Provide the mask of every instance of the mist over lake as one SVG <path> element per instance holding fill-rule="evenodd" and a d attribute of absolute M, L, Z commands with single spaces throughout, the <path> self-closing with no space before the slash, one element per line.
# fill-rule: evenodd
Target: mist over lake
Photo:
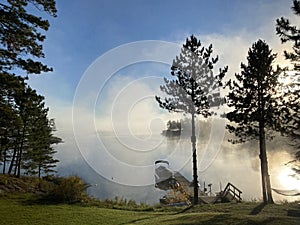
<path fill-rule="evenodd" d="M 94 196 L 102 199 L 118 197 L 122 197 L 150 204 L 158 203 L 165 192 L 155 188 L 154 177 L 155 167 L 154 162 L 161 159 L 169 161 L 170 169 L 181 172 L 188 180 L 192 182 L 192 172 L 191 145 L 188 126 L 180 137 L 165 137 L 159 133 L 137 134 L 128 135 L 124 134 L 116 135 L 116 133 L 100 131 L 96 134 L 84 137 L 87 148 L 84 153 L 72 150 L 74 159 L 69 161 L 66 166 L 58 167 L 59 175 L 78 175 L 91 185 L 87 191 Z M 229 134 L 223 130 L 223 121 L 219 120 L 198 122 L 197 131 L 198 142 L 197 146 L 199 183 L 201 190 L 211 183 L 213 195 L 223 189 L 229 181 L 241 190 L 243 200 L 262 200 L 261 189 L 260 164 L 258 154 L 258 143 L 254 141 L 246 144 L 233 145 L 227 141 Z M 298 182 L 291 177 L 293 188 L 290 183 L 285 183 L 282 179 L 283 175 L 288 177 L 288 174 L 282 174 L 287 168 L 286 163 L 293 159 L 292 150 L 288 148 L 282 138 L 277 138 L 268 144 L 270 173 L 272 187 L 282 189 L 294 189 Z M 300 198 L 279 195 L 274 192 L 274 200 L 278 202 L 283 201 L 294 201 Z M 220 133 L 225 132 L 222 140 L 216 140 L 220 135 L 211 133 L 214 126 L 219 128 Z M 220 142 L 219 148 L 214 150 L 214 142 Z"/>

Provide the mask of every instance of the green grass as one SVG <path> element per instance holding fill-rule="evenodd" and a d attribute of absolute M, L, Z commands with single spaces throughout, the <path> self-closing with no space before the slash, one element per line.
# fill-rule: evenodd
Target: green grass
<path fill-rule="evenodd" d="M 268 205 L 264 206 L 259 203 L 244 203 L 234 204 L 234 203 L 210 205 L 202 205 L 189 208 L 181 207 L 151 207 L 152 211 L 144 211 L 120 209 L 104 208 L 97 206 L 84 206 L 80 204 L 43 204 L 37 200 L 36 195 L 28 194 L 0 194 L 0 222 L 7 225 L 14 224 L 28 224 L 32 225 L 37 224 L 81 224 L 115 224 L 170 224 L 233 224 L 288 224 L 286 225 L 300 224 L 300 206 L 296 204 Z"/>

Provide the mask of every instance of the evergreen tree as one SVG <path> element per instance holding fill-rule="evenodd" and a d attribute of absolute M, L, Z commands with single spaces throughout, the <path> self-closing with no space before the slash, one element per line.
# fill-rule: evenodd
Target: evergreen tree
<path fill-rule="evenodd" d="M 54 141 L 52 133 L 53 130 L 52 125 L 54 125 L 54 121 L 49 121 L 46 115 L 40 114 L 36 119 L 30 131 L 29 142 L 29 146 L 28 151 L 26 156 L 26 160 L 23 166 L 27 174 L 38 175 L 39 179 L 41 176 L 41 174 L 48 174 L 56 171 L 53 169 L 59 161 L 56 159 L 54 159 L 54 155 L 56 152 L 51 145 L 60 143 L 62 141 L 58 139 Z"/>
<path fill-rule="evenodd" d="M 284 126 L 284 131 L 288 134 L 291 139 L 291 143 L 296 149 L 300 149 L 300 115 L 299 111 L 300 105 L 300 74 L 299 76 L 300 66 L 300 28 L 290 24 L 289 20 L 283 17 L 276 20 L 277 24 L 276 29 L 277 33 L 281 39 L 282 43 L 291 42 L 293 43 L 293 52 L 284 51 L 285 57 L 289 60 L 294 64 L 294 69 L 299 73 L 290 74 L 285 74 L 286 78 L 292 81 L 286 85 L 282 89 L 283 93 L 282 102 L 282 112 L 290 116 L 282 122 L 282 126 Z M 296 164 L 293 169 L 300 175 L 300 151 L 298 151 L 295 156 L 294 164 Z M 292 9 L 295 15 L 300 16 L 300 0 L 294 0 Z"/>
<path fill-rule="evenodd" d="M 23 78 L 14 76 L 5 73 L 0 76 L 0 116 L 1 114 L 0 121 L 0 163 L 2 160 L 3 164 L 2 172 L 5 173 L 7 162 L 11 160 L 11 156 L 16 157 L 16 150 L 17 146 L 16 141 L 17 141 L 18 131 L 22 125 L 22 121 L 18 113 L 18 109 L 15 103 L 15 99 L 19 92 L 23 92 L 25 83 Z"/>
<path fill-rule="evenodd" d="M 47 31 L 50 25 L 49 21 L 28 12 L 28 4 L 35 6 L 39 11 L 43 11 L 53 16 L 56 16 L 56 11 L 55 0 L 49 0 L 45 1 L 37 0 L 7 0 L 6 3 L 0 3 L 0 71 L 11 73 L 12 70 L 17 68 L 24 71 L 29 74 L 38 74 L 42 72 L 47 72 L 53 70 L 35 59 L 44 58 L 43 48 L 42 43 L 46 37 L 42 32 Z"/>
<path fill-rule="evenodd" d="M 39 178 L 43 172 L 47 174 L 55 171 L 51 168 L 55 167 L 58 160 L 54 159 L 53 157 L 56 152 L 51 146 L 54 142 L 53 143 L 52 133 L 54 124 L 54 120 L 48 120 L 48 108 L 45 108 L 44 101 L 44 97 L 36 94 L 36 92 L 30 88 L 27 88 L 27 93 L 23 96 L 27 96 L 26 101 L 24 105 L 26 105 L 25 114 L 29 115 L 29 117 L 23 117 L 24 121 L 27 121 L 27 125 L 24 131 L 27 135 L 23 140 L 26 144 L 25 153 L 23 150 L 24 158 L 23 163 L 18 165 L 20 170 L 21 165 L 27 174 L 38 175 Z"/>
<path fill-rule="evenodd" d="M 51 135 L 54 130 L 54 121 L 48 119 L 48 110 L 45 106 L 44 101 L 44 97 L 39 95 L 27 85 L 23 78 L 14 76 L 4 73 L 0 78 L 0 110 L 1 114 L 0 121 L 0 162 L 2 162 L 2 173 L 14 174 L 20 176 L 22 169 L 29 174 L 34 174 L 49 173 L 58 161 L 52 158 L 56 151 L 50 146 L 56 143 L 60 143 L 61 139 Z"/>
<path fill-rule="evenodd" d="M 39 95 L 25 83 L 28 78 L 28 74 L 38 74 L 53 70 L 38 60 L 44 58 L 43 47 L 43 43 L 46 37 L 44 33 L 50 26 L 49 21 L 37 15 L 32 14 L 33 10 L 32 6 L 36 8 L 39 14 L 43 12 L 51 16 L 56 17 L 56 11 L 55 0 L 40 1 L 40 0 L 9 0 L 0 2 L 0 116 L 0 162 L 2 162 L 2 172 L 20 176 L 22 168 L 29 173 L 36 167 L 39 175 L 43 172 L 47 173 L 51 171 L 57 161 L 53 157 L 54 151 L 51 146 L 53 143 L 62 141 L 59 138 L 52 136 L 51 123 L 48 118 L 48 110 L 44 104 L 44 97 Z M 15 72 L 21 73 L 16 77 Z"/>
<path fill-rule="evenodd" d="M 191 37 L 186 39 L 186 42 L 181 50 L 180 55 L 176 57 L 173 61 L 171 69 L 171 75 L 175 78 L 171 80 L 164 78 L 165 84 L 161 86 L 161 90 L 169 96 L 163 99 L 160 97 L 156 96 L 156 99 L 161 107 L 171 112 L 177 112 L 190 114 L 192 119 L 192 132 L 191 139 L 192 143 L 193 165 L 194 204 L 198 204 L 198 186 L 197 161 L 195 127 L 195 116 L 198 115 L 205 117 L 212 116 L 211 106 L 216 106 L 221 104 L 222 100 L 220 96 L 219 89 L 222 85 L 222 80 L 226 73 L 228 68 L 220 69 L 220 73 L 215 76 L 212 70 L 217 62 L 219 57 L 214 58 L 211 56 L 213 51 L 211 44 L 208 48 L 202 47 L 201 43 L 193 34 Z"/>
<path fill-rule="evenodd" d="M 276 31 L 279 36 L 281 39 L 282 43 L 284 43 L 289 42 L 287 41 L 293 42 L 293 51 L 295 52 L 288 52 L 286 51 L 284 52 L 286 59 L 292 60 L 290 61 L 294 63 L 294 69 L 299 71 L 300 69 L 300 63 L 299 65 L 300 57 L 300 29 L 293 25 L 291 25 L 289 20 L 283 17 L 280 17 L 282 18 L 276 20 Z M 298 0 L 294 0 L 292 9 L 295 14 L 295 15 L 299 16 L 300 14 L 300 1 Z"/>
<path fill-rule="evenodd" d="M 251 140 L 259 140 L 260 159 L 261 163 L 262 189 L 264 203 L 273 203 L 270 180 L 268 170 L 268 165 L 266 145 L 266 138 L 272 138 L 272 132 L 282 130 L 281 123 L 279 119 L 281 107 L 280 100 L 278 97 L 278 88 L 279 84 L 278 77 L 282 70 L 278 66 L 275 71 L 272 66 L 272 65 L 276 56 L 269 48 L 266 42 L 259 40 L 249 49 L 247 58 L 248 64 L 241 64 L 241 74 L 235 74 L 235 80 L 230 80 L 228 84 L 230 91 L 227 97 L 227 105 L 233 109 L 227 115 L 228 120 L 233 123 L 227 124 L 227 129 L 237 137 L 236 139 L 230 141 L 235 144 L 245 142 Z"/>
<path fill-rule="evenodd" d="M 176 129 L 181 130 L 181 122 L 179 121 L 173 121 L 169 120 L 167 123 L 167 129 L 169 130 Z"/>

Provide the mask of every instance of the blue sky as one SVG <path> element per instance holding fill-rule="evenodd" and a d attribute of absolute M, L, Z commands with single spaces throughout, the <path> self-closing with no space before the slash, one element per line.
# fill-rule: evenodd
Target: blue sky
<path fill-rule="evenodd" d="M 67 1 L 57 1 L 58 18 L 49 18 L 51 26 L 48 32 L 44 46 L 46 57 L 43 61 L 54 68 L 54 72 L 38 76 L 34 75 L 30 76 L 30 85 L 46 98 L 46 103 L 50 110 L 50 117 L 56 118 L 57 126 L 64 130 L 71 130 L 72 121 L 66 126 L 64 117 L 72 118 L 72 106 L 76 91 L 84 74 L 97 58 L 118 47 L 138 41 L 153 40 L 165 41 L 181 45 L 186 38 L 192 34 L 196 35 L 206 46 L 212 42 L 215 53 L 220 56 L 218 67 L 229 66 L 228 78 L 239 71 L 240 62 L 245 62 L 248 49 L 252 44 L 260 38 L 266 40 L 278 55 L 280 63 L 286 64 L 282 56 L 283 49 L 288 45 L 283 46 L 275 33 L 275 19 L 283 16 L 297 20 L 292 14 L 290 8 L 293 1 L 283 0 L 254 0 L 250 1 L 234 0 L 179 0 L 156 0 L 152 1 L 144 0 L 72 0 Z M 148 76 L 151 69 L 155 75 L 162 70 L 155 68 L 144 68 Z M 167 66 L 165 72 L 161 73 L 161 77 L 170 75 Z M 101 74 L 103 80 L 108 79 L 108 74 Z M 170 55 L 170 62 L 176 55 Z M 127 76 L 139 76 L 132 73 Z M 119 71 L 125 76 L 125 71 Z M 122 57 L 127 57 L 125 52 Z"/>
<path fill-rule="evenodd" d="M 47 39 L 44 46 L 46 54 L 45 62 L 54 67 L 55 72 L 38 78 L 32 81 L 32 85 L 45 95 L 49 94 L 67 100 L 71 100 L 80 78 L 89 65 L 98 57 L 111 49 L 123 44 L 144 40 L 159 40 L 175 42 L 179 43 L 193 33 L 199 37 L 210 35 L 238 36 L 242 33 L 247 33 L 251 36 L 255 35 L 257 39 L 266 36 L 275 36 L 275 19 L 283 15 L 290 16 L 291 1 L 283 0 L 254 0 L 250 1 L 234 0 L 188 0 L 182 1 L 166 0 L 162 1 L 156 0 L 152 1 L 142 0 L 91 0 L 87 1 L 77 0 L 70 1 L 57 1 L 58 17 L 54 19 L 50 18 L 51 26 L 47 34 Z M 263 26 L 272 26 L 267 32 L 272 31 L 266 35 L 262 29 Z"/>
<path fill-rule="evenodd" d="M 139 144 L 144 139 L 137 139 L 134 132 L 139 133 L 144 127 L 150 137 L 147 143 L 152 143 L 151 135 L 153 131 L 160 132 L 166 120 L 176 116 L 164 113 L 159 108 L 154 100 L 154 95 L 159 89 L 159 83 L 163 77 L 169 75 L 169 68 L 165 62 L 126 65 L 117 68 L 114 75 L 103 73 L 114 65 L 114 59 L 118 63 L 131 57 L 136 57 L 133 53 L 141 54 L 141 58 L 147 58 L 147 52 L 140 51 L 118 52 L 119 49 L 129 48 L 132 43 L 150 40 L 172 43 L 180 47 L 184 40 L 192 34 L 196 35 L 206 46 L 212 42 L 216 54 L 220 56 L 218 67 L 229 66 L 228 77 L 239 71 L 240 62 L 245 62 L 248 49 L 256 41 L 260 38 L 266 40 L 274 51 L 278 54 L 277 64 L 288 65 L 282 56 L 284 47 L 288 49 L 289 45 L 282 45 L 275 33 L 275 19 L 283 16 L 291 18 L 294 23 L 299 23 L 299 19 L 292 15 L 291 10 L 292 1 L 286 0 L 153 0 L 66 0 L 57 2 L 58 18 L 49 18 L 51 24 L 44 46 L 46 57 L 43 61 L 54 68 L 54 72 L 37 76 L 31 74 L 29 84 L 40 93 L 46 97 L 46 103 L 50 110 L 50 118 L 55 117 L 59 137 L 64 138 L 64 144 L 58 146 L 58 156 L 65 168 L 84 157 L 88 163 L 99 163 L 94 155 L 87 159 L 100 145 L 95 133 L 114 129 L 115 135 L 125 127 L 134 138 L 130 140 Z M 90 72 L 94 70 L 98 64 L 95 82 L 85 83 L 85 90 L 81 85 Z M 153 49 L 154 53 L 164 55 L 168 54 L 167 45 L 162 44 L 166 49 Z M 115 57 L 103 64 L 102 59 L 111 53 L 115 53 Z M 73 97 L 81 93 L 80 100 L 86 104 L 77 104 Z M 92 93 L 98 84 L 98 93 Z M 119 139 L 120 144 L 124 147 L 126 143 Z M 169 64 L 176 55 L 171 54 Z M 152 180 L 152 167 L 149 171 Z M 289 157 L 281 160 L 289 161 Z M 96 99 L 89 99 L 92 95 Z M 211 135 L 212 141 L 215 135 Z M 110 159 L 105 158 L 106 163 Z M 75 174 L 81 173 L 75 170 Z M 74 107 L 76 114 L 74 118 Z"/>

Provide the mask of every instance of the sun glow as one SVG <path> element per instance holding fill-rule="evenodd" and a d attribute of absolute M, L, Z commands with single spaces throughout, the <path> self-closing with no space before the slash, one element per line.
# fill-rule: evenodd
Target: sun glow
<path fill-rule="evenodd" d="M 279 180 L 282 186 L 283 187 L 288 190 L 300 190 L 300 180 L 298 180 L 292 176 L 296 174 L 295 173 L 291 168 L 285 167 L 279 174 Z"/>

